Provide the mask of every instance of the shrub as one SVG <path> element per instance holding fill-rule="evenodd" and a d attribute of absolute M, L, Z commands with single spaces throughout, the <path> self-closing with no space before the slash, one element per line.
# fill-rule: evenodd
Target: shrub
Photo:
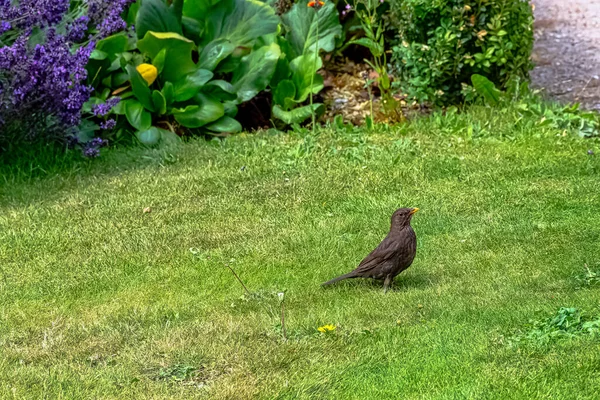
<path fill-rule="evenodd" d="M 392 0 L 389 23 L 397 28 L 398 42 L 393 48 L 393 64 L 399 80 L 397 85 L 412 98 L 437 104 L 457 103 L 464 99 L 463 89 L 470 84 L 472 74 L 484 75 L 502 89 L 514 77 L 527 78 L 532 65 L 530 58 L 533 42 L 533 14 L 529 1 L 521 0 Z"/>
<path fill-rule="evenodd" d="M 96 40 L 124 26 L 120 14 L 131 1 L 127 0 L 114 1 L 102 0 L 72 1 L 66 0 L 22 0 L 18 2 L 2 1 L 0 5 L 0 152 L 20 143 L 41 140 L 64 143 L 80 122 L 81 110 L 91 93 L 91 87 L 86 84 L 87 73 L 85 67 L 93 50 Z"/>

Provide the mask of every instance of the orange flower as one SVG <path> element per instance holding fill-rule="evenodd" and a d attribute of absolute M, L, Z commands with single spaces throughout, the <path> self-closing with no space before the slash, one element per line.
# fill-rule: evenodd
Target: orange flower
<path fill-rule="evenodd" d="M 319 0 L 317 1 L 313 1 L 315 0 L 308 2 L 307 6 L 311 8 L 318 8 L 322 7 L 325 3 L 324 2 Z"/>

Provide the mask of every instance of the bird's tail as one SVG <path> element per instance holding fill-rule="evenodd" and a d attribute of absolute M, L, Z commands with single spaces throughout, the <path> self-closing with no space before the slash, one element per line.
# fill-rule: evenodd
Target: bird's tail
<path fill-rule="evenodd" d="M 354 278 L 357 276 L 352 272 L 345 274 L 332 279 L 322 284 L 321 286 L 325 286 L 330 285 L 339 281 L 350 278 Z"/>

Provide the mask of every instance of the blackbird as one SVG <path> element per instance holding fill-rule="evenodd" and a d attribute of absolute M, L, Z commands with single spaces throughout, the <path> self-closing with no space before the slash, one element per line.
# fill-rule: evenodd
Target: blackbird
<path fill-rule="evenodd" d="M 395 277 L 411 265 L 416 254 L 416 244 L 417 246 L 416 234 L 410 225 L 411 217 L 420 209 L 416 208 L 400 208 L 394 212 L 391 218 L 391 227 L 389 233 L 377 247 L 365 258 L 364 258 L 356 269 L 348 273 L 335 278 L 322 284 L 323 286 L 332 284 L 341 280 L 360 277 L 384 280 L 384 292 L 386 292 L 391 285 Z"/>

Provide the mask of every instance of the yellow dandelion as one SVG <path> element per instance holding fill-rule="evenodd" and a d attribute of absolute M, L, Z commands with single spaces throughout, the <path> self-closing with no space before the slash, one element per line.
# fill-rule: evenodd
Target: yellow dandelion
<path fill-rule="evenodd" d="M 331 324 L 328 324 L 317 328 L 318 331 L 322 333 L 326 333 L 333 332 L 336 328 L 336 326 Z"/>

